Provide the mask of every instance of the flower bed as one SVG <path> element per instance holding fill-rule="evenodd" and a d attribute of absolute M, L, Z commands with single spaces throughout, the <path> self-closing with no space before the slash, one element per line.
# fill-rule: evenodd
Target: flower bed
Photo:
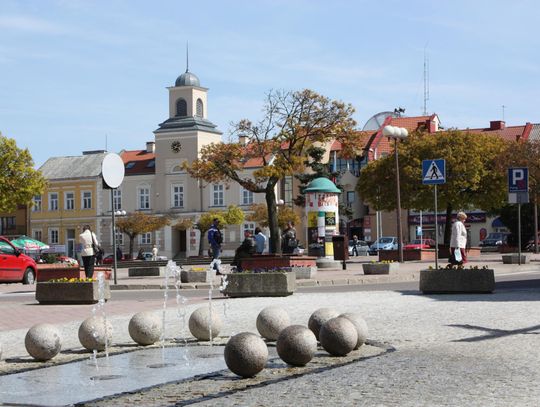
<path fill-rule="evenodd" d="M 94 280 L 75 278 L 69 279 L 65 278 L 58 281 L 37 282 L 36 287 L 35 299 L 41 304 L 90 304 L 99 302 L 99 283 Z M 108 281 L 104 281 L 104 289 L 103 296 L 105 300 L 110 299 L 110 290 Z"/>
<path fill-rule="evenodd" d="M 492 269 L 475 267 L 466 269 L 462 267 L 448 266 L 445 268 L 421 270 L 420 274 L 419 289 L 425 294 L 462 293 L 492 293 L 495 288 L 494 270 Z"/>
<path fill-rule="evenodd" d="M 79 265 L 72 265 L 59 263 L 51 264 L 44 264 L 38 263 L 37 266 L 38 271 L 37 276 L 37 282 L 45 282 L 53 279 L 68 278 L 68 279 L 80 277 L 80 270 Z"/>

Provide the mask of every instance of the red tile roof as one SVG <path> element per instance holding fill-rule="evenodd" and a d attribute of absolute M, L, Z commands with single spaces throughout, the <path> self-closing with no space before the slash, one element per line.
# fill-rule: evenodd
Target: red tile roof
<path fill-rule="evenodd" d="M 131 175 L 150 174 L 155 174 L 155 153 L 150 153 L 145 150 L 131 150 L 129 151 L 123 150 L 120 155 L 125 165 L 125 175 L 127 176 Z M 154 165 L 152 165 L 151 161 L 154 161 Z M 129 163 L 133 163 L 133 165 L 128 165 Z"/>
<path fill-rule="evenodd" d="M 502 129 L 481 128 L 473 129 L 464 129 L 463 131 L 469 132 L 475 134 L 481 134 L 481 133 L 493 135 L 498 136 L 508 141 L 516 141 L 520 139 L 526 140 L 531 130 L 531 126 L 529 122 L 527 125 L 519 126 L 509 126 Z"/>

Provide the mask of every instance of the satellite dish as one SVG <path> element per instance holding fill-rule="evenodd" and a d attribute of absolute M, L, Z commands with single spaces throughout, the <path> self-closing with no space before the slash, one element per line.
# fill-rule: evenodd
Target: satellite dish
<path fill-rule="evenodd" d="M 379 129 L 386 119 L 388 117 L 395 117 L 393 118 L 401 117 L 399 113 L 395 112 L 385 111 L 386 112 L 381 112 L 374 115 L 367 121 L 362 130 L 363 131 L 375 131 Z"/>
<path fill-rule="evenodd" d="M 102 175 L 104 183 L 110 188 L 118 188 L 121 184 L 124 178 L 125 170 L 123 161 L 119 155 L 114 153 L 108 153 L 104 158 L 102 162 Z"/>

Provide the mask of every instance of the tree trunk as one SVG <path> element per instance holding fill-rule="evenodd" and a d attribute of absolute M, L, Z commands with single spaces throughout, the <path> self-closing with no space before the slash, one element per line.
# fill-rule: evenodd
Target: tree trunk
<path fill-rule="evenodd" d="M 276 197 L 274 188 L 277 181 L 269 180 L 266 189 L 265 196 L 267 205 L 268 213 L 268 221 L 270 232 L 270 236 L 269 249 L 270 253 L 281 253 L 280 237 L 278 221 L 277 216 L 277 212 Z"/>
<path fill-rule="evenodd" d="M 452 224 L 452 211 L 453 209 L 451 204 L 450 203 L 447 205 L 446 212 L 446 218 L 444 236 L 444 246 L 446 247 L 450 247 L 451 232 Z"/>
<path fill-rule="evenodd" d="M 136 236 L 128 235 L 130 239 L 129 247 L 129 251 L 128 255 L 130 260 L 133 259 L 133 252 L 134 240 Z"/>

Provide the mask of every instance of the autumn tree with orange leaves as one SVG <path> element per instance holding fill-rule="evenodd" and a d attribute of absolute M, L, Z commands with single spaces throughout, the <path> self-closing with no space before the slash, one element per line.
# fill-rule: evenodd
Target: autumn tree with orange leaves
<path fill-rule="evenodd" d="M 146 214 L 142 212 L 133 212 L 124 217 L 117 219 L 116 224 L 117 229 L 128 236 L 130 240 L 129 245 L 129 253 L 130 259 L 133 254 L 134 239 L 140 234 L 152 232 L 162 228 L 170 223 L 169 219 L 165 217 Z"/>
<path fill-rule="evenodd" d="M 276 206 L 276 186 L 283 177 L 297 174 L 304 171 L 308 148 L 314 145 L 324 145 L 334 140 L 342 142 L 342 156 L 351 157 L 355 155 L 355 147 L 360 145 L 359 135 L 354 130 L 356 123 L 352 117 L 354 109 L 351 105 L 322 96 L 311 90 L 294 91 L 271 91 L 267 94 L 263 109 L 263 118 L 256 123 L 245 119 L 233 124 L 233 135 L 247 137 L 249 141 L 247 145 L 238 142 L 210 144 L 201 149 L 200 158 L 184 166 L 191 176 L 211 183 L 226 182 L 236 182 L 249 191 L 264 194 L 268 212 L 268 224 L 270 231 L 270 253 L 277 253 L 280 249 L 280 237 Z M 251 159 L 257 159 L 259 166 L 254 170 L 252 175 L 244 170 L 244 163 Z"/>

